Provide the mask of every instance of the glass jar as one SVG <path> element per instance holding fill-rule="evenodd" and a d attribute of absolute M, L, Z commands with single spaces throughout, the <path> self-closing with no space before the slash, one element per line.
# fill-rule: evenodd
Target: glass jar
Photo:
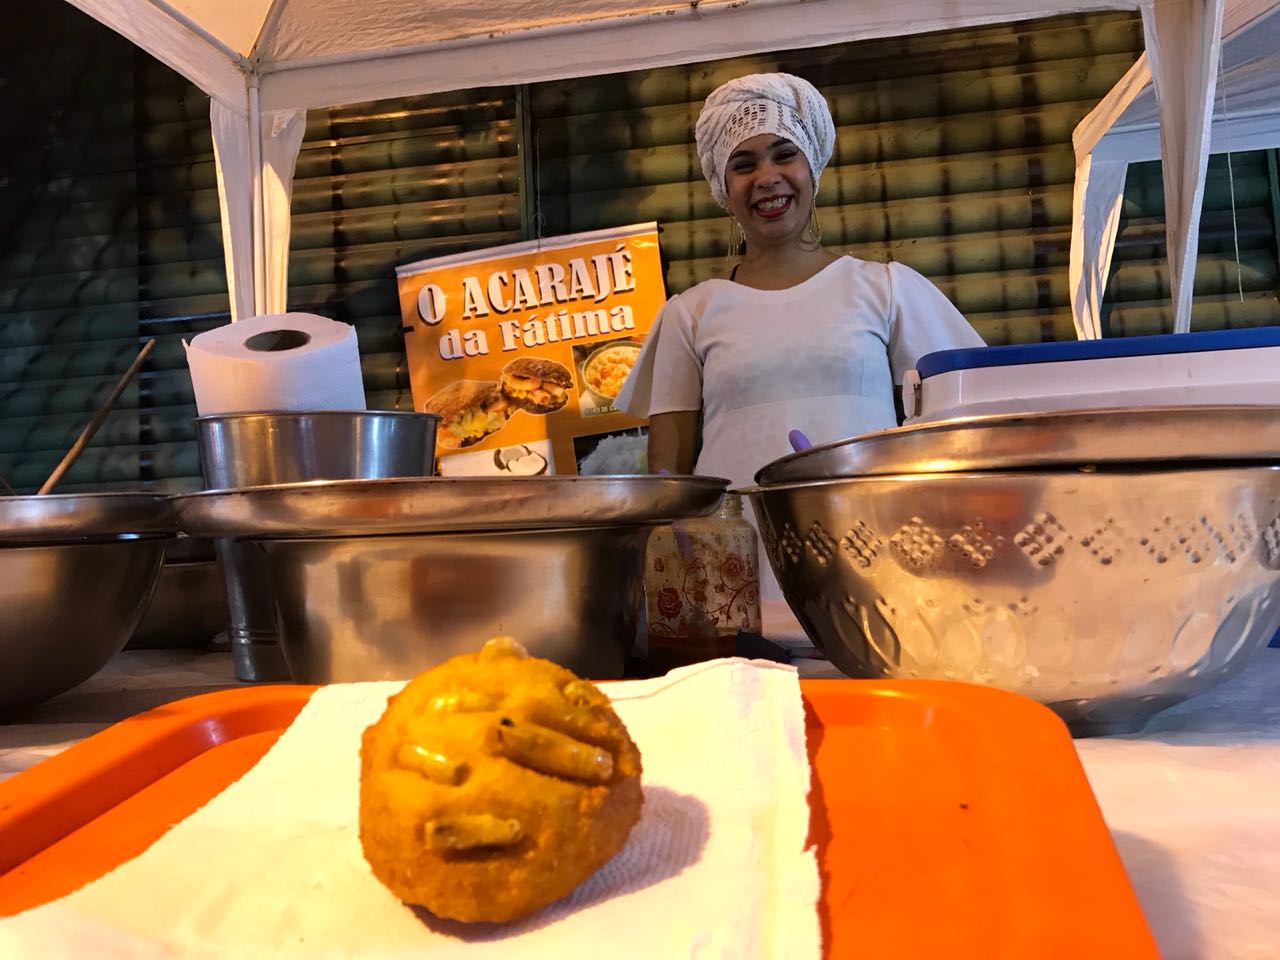
<path fill-rule="evenodd" d="M 677 666 L 735 654 L 739 631 L 760 633 L 760 619 L 757 538 L 753 527 L 743 518 L 741 497 L 729 492 L 717 514 L 654 529 L 648 542 L 645 579 L 648 659 L 651 670 L 657 675 Z"/>

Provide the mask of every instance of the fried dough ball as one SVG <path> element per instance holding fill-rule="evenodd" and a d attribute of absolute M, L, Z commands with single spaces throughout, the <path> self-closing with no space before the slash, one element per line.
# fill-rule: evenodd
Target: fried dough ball
<path fill-rule="evenodd" d="M 468 922 L 503 922 L 519 919 L 568 894 L 621 850 L 642 806 L 640 753 L 607 699 L 594 685 L 548 661 L 532 658 L 511 638 L 494 638 L 479 653 L 455 657 L 415 678 L 390 700 L 383 716 L 363 733 L 359 819 L 362 848 L 375 876 L 403 901 L 424 907 L 439 917 Z"/>

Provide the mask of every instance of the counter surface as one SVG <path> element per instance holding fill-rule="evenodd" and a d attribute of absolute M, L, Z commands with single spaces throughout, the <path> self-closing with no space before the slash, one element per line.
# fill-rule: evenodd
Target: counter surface
<path fill-rule="evenodd" d="M 1221 960 L 1272 957 L 1280 931 L 1280 819 L 1273 811 L 1280 794 L 1280 696 L 1280 649 L 1261 651 L 1240 675 L 1207 694 L 1158 715 L 1141 734 L 1076 741 L 1078 753 L 1164 955 L 1172 960 Z M 127 716 L 179 698 L 236 685 L 228 653 L 140 650 L 121 653 L 93 679 L 12 723 L 0 725 L 0 779 L 10 776 Z M 832 675 L 832 668 L 823 661 L 799 661 L 802 675 Z"/>

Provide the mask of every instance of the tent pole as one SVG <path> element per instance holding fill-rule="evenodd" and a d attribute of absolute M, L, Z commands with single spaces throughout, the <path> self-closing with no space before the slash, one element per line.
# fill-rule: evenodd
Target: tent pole
<path fill-rule="evenodd" d="M 252 233 L 254 306 L 256 316 L 266 312 L 265 220 L 261 145 L 262 141 L 262 123 L 259 86 L 256 74 L 250 74 L 248 89 L 249 123 L 249 163 L 252 188 Z"/>

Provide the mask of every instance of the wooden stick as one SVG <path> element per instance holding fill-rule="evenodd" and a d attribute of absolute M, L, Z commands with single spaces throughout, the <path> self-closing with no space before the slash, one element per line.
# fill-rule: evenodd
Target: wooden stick
<path fill-rule="evenodd" d="M 88 444 L 101 426 L 114 405 L 135 375 L 156 343 L 155 339 L 151 338 L 144 345 L 138 355 L 116 384 L 104 405 L 87 425 L 69 450 L 38 491 L 38 496 L 50 493 Z"/>

